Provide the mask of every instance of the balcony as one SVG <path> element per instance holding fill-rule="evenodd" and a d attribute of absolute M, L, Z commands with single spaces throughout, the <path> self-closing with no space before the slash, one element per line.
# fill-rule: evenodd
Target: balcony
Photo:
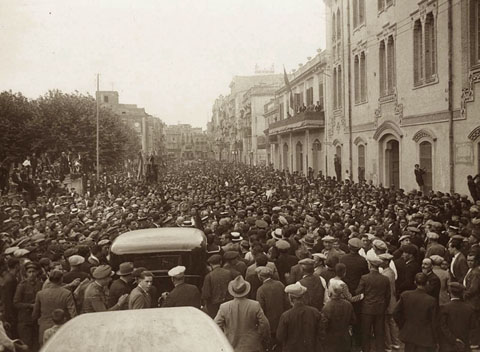
<path fill-rule="evenodd" d="M 308 129 L 315 128 L 324 128 L 325 124 L 325 119 L 324 112 L 305 111 L 283 120 L 278 121 L 270 124 L 268 130 L 269 136 L 277 135 L 285 133 L 296 132 Z"/>

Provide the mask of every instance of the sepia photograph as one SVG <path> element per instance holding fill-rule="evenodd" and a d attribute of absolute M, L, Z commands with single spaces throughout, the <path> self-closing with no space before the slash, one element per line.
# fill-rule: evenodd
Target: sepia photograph
<path fill-rule="evenodd" d="M 480 352 L 480 0 L 0 0 L 0 352 Z"/>

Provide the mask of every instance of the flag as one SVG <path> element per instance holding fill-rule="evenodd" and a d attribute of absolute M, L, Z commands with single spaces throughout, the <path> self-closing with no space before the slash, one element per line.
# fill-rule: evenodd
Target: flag
<path fill-rule="evenodd" d="M 293 95 L 291 86 L 289 81 L 288 76 L 286 72 L 285 67 L 283 67 L 284 69 L 284 77 L 285 85 L 287 89 L 287 92 L 290 94 L 289 99 L 290 104 L 289 110 L 290 108 L 293 109 L 295 112 L 293 100 Z"/>

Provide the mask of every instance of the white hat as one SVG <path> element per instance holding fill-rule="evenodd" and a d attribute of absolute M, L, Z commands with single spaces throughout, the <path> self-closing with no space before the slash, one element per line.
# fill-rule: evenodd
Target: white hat
<path fill-rule="evenodd" d="M 373 251 L 369 251 L 367 254 L 366 258 L 369 263 L 375 266 L 379 266 L 383 263 L 382 259 L 379 258 Z"/>
<path fill-rule="evenodd" d="M 295 297 L 300 297 L 304 295 L 307 290 L 308 289 L 299 282 L 294 283 L 296 284 L 292 284 L 285 287 L 285 293 L 289 294 Z"/>
<path fill-rule="evenodd" d="M 186 269 L 186 267 L 182 266 L 176 266 L 168 271 L 168 275 L 171 277 L 179 278 L 183 277 Z"/>
<path fill-rule="evenodd" d="M 243 238 L 239 232 L 237 232 L 235 231 L 230 233 L 232 242 L 238 242 L 243 240 Z"/>

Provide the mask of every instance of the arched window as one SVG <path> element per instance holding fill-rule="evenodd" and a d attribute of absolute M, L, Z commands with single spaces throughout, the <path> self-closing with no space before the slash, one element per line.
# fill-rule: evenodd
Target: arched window
<path fill-rule="evenodd" d="M 303 173 L 303 146 L 301 142 L 298 142 L 296 145 L 296 171 Z"/>
<path fill-rule="evenodd" d="M 337 90 L 337 71 L 335 67 L 333 70 L 333 105 L 334 109 L 338 108 Z"/>
<path fill-rule="evenodd" d="M 379 46 L 379 74 L 380 92 L 380 96 L 385 96 L 386 94 L 386 74 L 385 70 L 386 66 L 386 60 L 385 43 L 384 41 L 380 41 Z"/>
<path fill-rule="evenodd" d="M 360 98 L 362 102 L 368 101 L 367 100 L 367 91 L 366 70 L 366 60 L 365 53 L 363 50 L 360 55 Z"/>
<path fill-rule="evenodd" d="M 428 13 L 426 17 L 425 24 L 425 78 L 427 82 L 434 80 L 436 72 L 436 42 L 435 25 L 435 21 L 434 17 L 432 13 Z"/>
<path fill-rule="evenodd" d="M 470 45 L 471 61 L 471 65 L 475 65 L 480 63 L 480 0 L 470 0 Z"/>
<path fill-rule="evenodd" d="M 394 92 L 395 82 L 396 78 L 395 65 L 395 54 L 394 41 L 393 36 L 389 36 L 388 38 L 387 45 L 387 65 L 388 73 L 387 71 L 388 77 L 387 82 L 388 94 L 393 94 Z"/>
<path fill-rule="evenodd" d="M 341 29 L 341 20 L 340 11 L 338 8 L 337 13 L 337 17 L 336 15 L 337 23 L 337 40 L 340 41 L 341 39 L 342 32 Z"/>
<path fill-rule="evenodd" d="M 355 54 L 354 61 L 354 86 L 355 98 L 355 102 L 358 103 L 361 101 L 360 94 L 360 67 L 359 56 Z"/>
<path fill-rule="evenodd" d="M 421 168 L 427 172 L 423 176 L 424 184 L 424 188 L 425 192 L 432 190 L 432 170 L 433 166 L 432 161 L 432 144 L 428 141 L 422 141 L 419 146 L 419 157 L 420 161 L 419 163 Z"/>
<path fill-rule="evenodd" d="M 414 35 L 413 41 L 414 49 L 414 84 L 417 85 L 422 83 L 423 75 L 423 48 L 422 29 L 422 25 L 420 20 L 415 21 L 413 33 Z"/>
<path fill-rule="evenodd" d="M 355 28 L 359 25 L 358 20 L 358 0 L 352 0 L 353 14 L 353 28 Z"/>
<path fill-rule="evenodd" d="M 363 144 L 359 144 L 357 148 L 358 148 L 358 177 L 359 181 L 361 181 L 365 180 L 365 147 Z"/>
<path fill-rule="evenodd" d="M 337 100 L 338 106 L 339 108 L 343 106 L 343 84 L 342 69 L 340 64 L 338 67 L 337 73 L 338 77 L 337 91 L 338 89 L 337 96 Z"/>

